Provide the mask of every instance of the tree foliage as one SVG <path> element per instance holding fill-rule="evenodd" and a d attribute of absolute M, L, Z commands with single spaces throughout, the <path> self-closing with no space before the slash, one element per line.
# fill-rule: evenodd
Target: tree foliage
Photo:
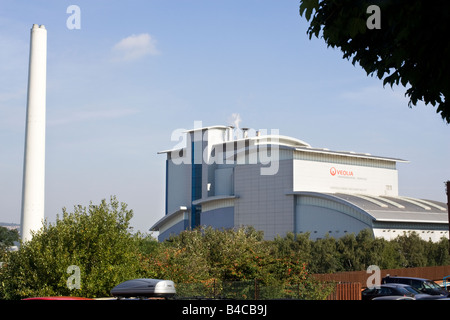
<path fill-rule="evenodd" d="M 123 281 L 135 276 L 138 270 L 137 243 L 129 232 L 129 222 L 132 217 L 132 211 L 112 197 L 108 204 L 104 199 L 98 206 L 91 203 L 88 207 L 76 206 L 73 213 L 68 213 L 64 208 L 62 218 L 58 217 L 55 224 L 50 224 L 46 222 L 41 230 L 34 234 L 32 240 L 22 244 L 19 251 L 10 253 L 0 271 L 0 297 L 8 299 L 15 299 L 33 296 L 68 295 L 93 297 L 108 296 L 111 288 Z M 78 266 L 80 270 L 80 289 L 69 289 L 67 281 L 70 276 L 66 271 L 70 265 Z"/>
<path fill-rule="evenodd" d="M 0 270 L 0 299 L 19 299 L 32 296 L 82 296 L 91 298 L 109 296 L 112 288 L 121 282 L 141 277 L 173 280 L 179 289 L 188 284 L 199 285 L 204 288 L 218 283 L 223 287 L 225 283 L 247 283 L 247 287 L 235 298 L 252 297 L 251 289 L 256 281 L 266 290 L 263 296 L 275 298 L 290 296 L 305 299 L 325 299 L 333 288 L 314 279 L 313 273 L 331 273 L 345 271 L 361 271 L 374 264 L 382 269 L 395 268 L 433 266 L 450 264 L 448 252 L 448 239 L 443 238 L 437 243 L 422 240 L 417 233 L 404 234 L 391 241 L 373 237 L 371 230 L 363 230 L 357 234 L 350 234 L 338 239 L 329 236 L 311 241 L 309 233 L 295 234 L 291 233 L 273 240 L 264 240 L 263 233 L 250 227 L 224 230 L 201 228 L 183 232 L 160 243 L 150 236 L 139 233 L 132 234 L 129 224 L 133 212 L 113 197 L 108 204 L 104 199 L 99 205 L 75 206 L 73 213 L 68 213 L 64 208 L 62 216 L 57 218 L 54 224 L 45 223 L 42 229 L 33 235 L 32 240 L 21 244 L 20 250 L 13 252 L 3 251 L 0 260 L 4 263 Z M 76 265 L 80 271 L 80 288 L 70 288 L 68 267 Z"/>
<path fill-rule="evenodd" d="M 19 234 L 17 230 L 15 229 L 11 229 L 11 230 L 5 227 L 1 226 L 0 227 L 0 250 L 5 250 L 6 248 L 14 245 L 14 242 L 18 242 L 19 240 Z"/>
<path fill-rule="evenodd" d="M 257 280 L 262 286 L 275 286 L 279 288 L 285 288 L 296 285 L 295 297 L 299 296 L 305 299 L 324 299 L 330 293 L 331 287 L 324 286 L 312 277 L 302 256 L 302 251 L 296 250 L 301 247 L 300 242 L 291 240 L 291 244 L 295 243 L 295 247 L 290 247 L 281 238 L 275 241 L 264 241 L 262 233 L 252 228 L 243 228 L 236 229 L 220 230 L 209 228 L 201 228 L 190 231 L 184 231 L 161 243 L 157 250 L 148 255 L 142 256 L 142 268 L 145 272 L 147 277 L 156 278 L 172 279 L 177 284 L 187 284 L 198 283 L 209 284 L 213 281 L 219 281 L 220 283 L 234 281 L 245 282 Z"/>
<path fill-rule="evenodd" d="M 315 273 L 329 273 L 349 271 L 362 271 L 367 269 L 371 265 L 376 265 L 383 269 L 390 269 L 446 265 L 450 264 L 450 260 L 448 252 L 448 239 L 444 237 L 438 242 L 426 241 L 421 238 L 417 232 L 411 232 L 402 234 L 390 241 L 382 238 L 374 238 L 369 229 L 365 229 L 356 235 L 350 234 L 338 239 L 333 238 L 328 236 L 323 239 L 311 240 L 311 260 L 307 261 L 310 272 Z"/>
<path fill-rule="evenodd" d="M 311 23 L 307 31 L 309 37 L 322 37 L 329 47 L 338 48 L 343 52 L 343 58 L 352 60 L 353 64 L 359 63 L 368 75 L 374 75 L 383 80 L 383 84 L 396 85 L 400 84 L 408 88 L 405 95 L 409 97 L 409 107 L 415 106 L 419 100 L 436 107 L 436 111 L 446 122 L 450 124 L 450 42 L 446 40 L 447 35 L 450 30 L 450 2 L 443 0 L 430 2 L 419 0 L 344 0 L 340 1 L 330 0 L 300 0 L 300 15 L 305 17 Z M 379 29 L 367 27 L 367 20 L 371 18 L 372 12 L 368 8 L 372 5 L 377 5 L 380 10 L 381 23 Z"/>
<path fill-rule="evenodd" d="M 266 283 L 276 280 L 293 279 L 287 275 L 293 275 L 299 272 L 293 265 L 295 259 L 303 270 L 303 265 L 297 258 L 289 254 L 280 254 L 269 241 L 264 241 L 261 233 L 252 228 L 242 228 L 235 230 L 220 230 L 209 228 L 203 228 L 190 231 L 185 231 L 161 243 L 159 250 L 146 258 L 147 272 L 160 277 L 173 279 L 177 282 L 185 282 L 202 281 L 212 278 L 228 281 L 239 281 L 252 280 L 256 278 Z"/>

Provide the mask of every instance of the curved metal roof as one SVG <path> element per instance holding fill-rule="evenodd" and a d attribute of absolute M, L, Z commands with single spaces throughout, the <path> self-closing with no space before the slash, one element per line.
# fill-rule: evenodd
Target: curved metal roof
<path fill-rule="evenodd" d="M 381 196 L 363 195 L 338 193 L 333 195 L 344 200 L 364 210 L 374 217 L 375 221 L 396 222 L 425 223 L 448 223 L 448 213 L 445 204 L 440 202 L 399 196 L 395 197 Z"/>
<path fill-rule="evenodd" d="M 379 196 L 359 194 L 335 193 L 305 192 L 292 192 L 287 194 L 303 196 L 312 196 L 343 203 L 353 208 L 357 208 L 360 212 L 364 212 L 366 216 L 370 216 L 373 222 L 388 222 L 393 223 L 397 222 L 406 223 L 421 223 L 448 224 L 448 210 L 445 203 L 436 201 L 397 196 L 395 197 L 389 196 Z"/>

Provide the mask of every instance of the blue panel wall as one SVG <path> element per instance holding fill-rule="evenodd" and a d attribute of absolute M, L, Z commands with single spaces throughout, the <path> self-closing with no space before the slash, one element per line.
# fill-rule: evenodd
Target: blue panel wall
<path fill-rule="evenodd" d="M 163 241 L 167 239 L 172 235 L 176 235 L 189 228 L 189 224 L 187 220 L 184 220 L 174 225 L 162 233 L 160 233 L 158 237 L 158 241 Z"/>
<path fill-rule="evenodd" d="M 217 229 L 221 229 L 223 228 L 228 229 L 234 227 L 234 207 L 225 207 L 227 208 L 222 208 L 209 211 L 201 213 L 201 217 L 202 225 L 206 226 L 210 226 Z"/>

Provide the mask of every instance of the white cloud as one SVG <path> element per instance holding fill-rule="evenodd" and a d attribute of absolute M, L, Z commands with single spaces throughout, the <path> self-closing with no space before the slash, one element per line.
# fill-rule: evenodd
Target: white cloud
<path fill-rule="evenodd" d="M 120 60 L 129 61 L 136 60 L 148 55 L 157 55 L 160 53 L 156 47 L 156 41 L 151 35 L 147 33 L 142 33 L 144 34 L 134 35 L 134 34 L 121 40 L 116 44 L 114 45 L 113 50 L 116 60 Z"/>

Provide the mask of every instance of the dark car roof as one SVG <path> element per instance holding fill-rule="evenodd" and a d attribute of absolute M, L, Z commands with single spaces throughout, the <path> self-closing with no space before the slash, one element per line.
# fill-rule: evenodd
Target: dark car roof
<path fill-rule="evenodd" d="M 391 278 L 406 279 L 420 280 L 425 281 L 431 281 L 428 279 L 416 277 L 412 277 L 398 276 L 387 276 L 382 279 L 388 278 Z"/>
<path fill-rule="evenodd" d="M 400 283 L 386 283 L 384 284 L 380 284 L 380 286 L 384 286 L 393 287 L 397 286 L 402 287 L 411 287 L 411 285 Z"/>
<path fill-rule="evenodd" d="M 399 283 L 384 283 L 386 284 L 382 283 L 384 284 L 380 284 L 380 287 L 410 287 L 414 288 L 411 285 Z"/>

